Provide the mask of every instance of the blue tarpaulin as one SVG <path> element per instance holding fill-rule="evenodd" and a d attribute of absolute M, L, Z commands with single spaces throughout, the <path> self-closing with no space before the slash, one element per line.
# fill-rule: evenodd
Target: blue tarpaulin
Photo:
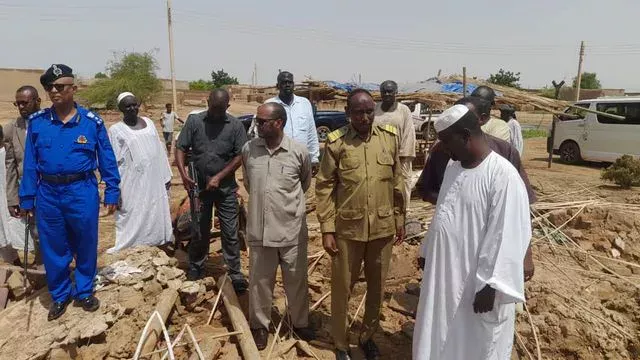
<path fill-rule="evenodd" d="M 446 83 L 441 85 L 441 92 L 450 93 L 455 93 L 462 94 L 463 92 L 463 83 L 461 82 L 455 82 L 451 83 Z M 476 85 L 472 84 L 467 84 L 467 93 L 469 94 L 474 91 L 477 87 Z"/>
<path fill-rule="evenodd" d="M 356 84 L 354 83 L 342 83 L 334 81 L 325 81 L 325 84 L 330 87 L 338 90 L 342 90 L 348 92 L 352 91 L 352 90 L 357 88 L 361 88 L 365 89 L 369 91 L 379 91 L 379 84 L 371 83 Z"/>

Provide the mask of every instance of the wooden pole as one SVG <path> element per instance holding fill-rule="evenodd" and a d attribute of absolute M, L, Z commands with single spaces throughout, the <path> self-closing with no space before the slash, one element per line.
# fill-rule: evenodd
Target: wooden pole
<path fill-rule="evenodd" d="M 159 314 L 165 324 L 173 307 L 178 297 L 178 292 L 170 289 L 166 289 L 160 294 L 156 309 Z M 145 354 L 153 351 L 157 343 L 161 336 L 162 330 L 162 325 L 156 320 L 150 327 L 142 349 L 142 353 Z"/>
<path fill-rule="evenodd" d="M 173 107 L 174 111 L 177 111 L 177 104 L 176 81 L 175 77 L 174 54 L 173 34 L 172 29 L 172 13 L 171 8 L 172 10 L 171 0 L 167 0 L 167 10 L 168 30 L 169 42 L 170 64 L 171 79 L 172 91 L 172 95 Z"/>
<path fill-rule="evenodd" d="M 224 278 L 217 281 L 219 289 L 222 293 L 224 305 L 226 309 L 234 329 L 234 330 L 243 332 L 238 337 L 238 342 L 245 359 L 260 359 L 260 354 L 253 339 L 249 325 L 244 315 L 235 291 L 230 282 L 224 282 Z"/>
<path fill-rule="evenodd" d="M 553 153 L 555 137 L 556 123 L 558 120 L 554 117 L 552 120 L 552 125 L 550 137 L 550 143 L 548 151 L 549 152 L 548 157 L 548 168 L 551 168 L 551 166 L 553 158 Z"/>
<path fill-rule="evenodd" d="M 467 82 L 466 67 L 463 67 L 463 97 L 466 97 L 467 95 Z"/>
<path fill-rule="evenodd" d="M 576 102 L 580 100 L 580 93 L 581 87 L 582 73 L 584 57 L 585 45 L 584 41 L 581 41 L 581 45 L 580 49 L 579 58 L 578 71 L 575 91 L 576 95 L 575 100 Z"/>

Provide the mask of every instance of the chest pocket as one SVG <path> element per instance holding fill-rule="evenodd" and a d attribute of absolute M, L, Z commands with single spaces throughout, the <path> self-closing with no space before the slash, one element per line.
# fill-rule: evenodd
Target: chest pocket
<path fill-rule="evenodd" d="M 295 190 L 295 186 L 299 181 L 299 169 L 294 166 L 293 165 L 279 162 L 275 162 L 271 167 L 271 174 L 275 177 L 284 189 L 291 191 Z"/>
<path fill-rule="evenodd" d="M 377 162 L 379 166 L 379 176 L 381 180 L 389 180 L 393 178 L 393 168 L 394 160 L 392 156 L 388 152 L 384 151 L 377 154 Z"/>
<path fill-rule="evenodd" d="M 81 153 L 91 152 L 89 153 L 95 152 L 95 143 L 91 142 L 84 143 L 80 143 L 74 142 L 72 146 L 72 150 L 75 152 L 83 152 Z"/>

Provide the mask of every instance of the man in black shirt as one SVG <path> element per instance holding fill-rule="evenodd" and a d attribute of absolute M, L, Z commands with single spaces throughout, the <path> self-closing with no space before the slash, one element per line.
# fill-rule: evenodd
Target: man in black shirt
<path fill-rule="evenodd" d="M 204 264 L 208 257 L 209 249 L 209 239 L 212 222 L 212 210 L 215 205 L 220 223 L 222 238 L 222 249 L 229 276 L 237 293 L 246 291 L 248 284 L 240 270 L 240 245 L 238 239 L 238 205 L 236 191 L 238 187 L 235 178 L 235 172 L 241 164 L 241 150 L 247 139 L 244 127 L 240 121 L 225 112 L 229 106 L 229 93 L 223 89 L 215 89 L 210 94 L 208 101 L 208 111 L 189 115 L 176 143 L 176 161 L 185 189 L 190 190 L 196 183 L 189 176 L 185 168 L 186 151 L 190 151 L 196 167 L 199 188 L 204 190 L 200 193 L 201 207 L 200 230 L 201 235 L 199 239 L 191 241 L 189 245 L 189 269 L 187 275 L 188 280 L 195 280 L 202 277 Z"/>

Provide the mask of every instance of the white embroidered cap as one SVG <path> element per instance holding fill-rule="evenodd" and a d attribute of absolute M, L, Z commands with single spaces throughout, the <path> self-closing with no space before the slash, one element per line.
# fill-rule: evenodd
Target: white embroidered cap
<path fill-rule="evenodd" d="M 119 94 L 117 98 L 117 104 L 119 105 L 121 101 L 125 98 L 129 96 L 134 97 L 136 96 L 133 93 L 129 92 L 124 92 L 120 94 Z"/>
<path fill-rule="evenodd" d="M 435 120 L 434 125 L 436 132 L 440 132 L 448 128 L 462 118 L 470 109 L 464 105 L 459 104 L 451 107 L 447 109 Z"/>

